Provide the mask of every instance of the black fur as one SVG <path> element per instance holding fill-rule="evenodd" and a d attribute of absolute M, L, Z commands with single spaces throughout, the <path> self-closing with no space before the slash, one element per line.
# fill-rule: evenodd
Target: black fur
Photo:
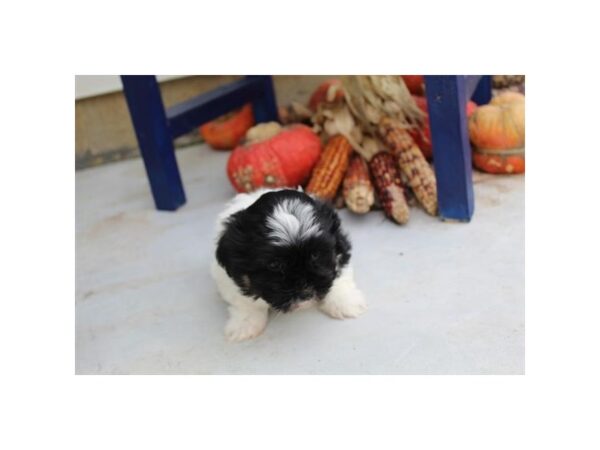
<path fill-rule="evenodd" d="M 292 190 L 283 190 L 265 193 L 251 206 L 232 215 L 225 224 L 225 230 L 219 238 L 216 254 L 217 260 L 246 296 L 263 299 L 276 309 L 284 312 L 290 310 L 294 303 L 310 297 L 321 299 L 326 295 L 340 271 L 349 261 L 351 246 L 346 236 L 341 229 L 339 216 L 330 206 L 298 191 Z M 291 245 L 283 246 L 274 244 L 268 235 L 270 231 L 266 221 L 276 206 L 286 199 L 298 199 L 313 206 L 314 215 L 323 233 Z"/>

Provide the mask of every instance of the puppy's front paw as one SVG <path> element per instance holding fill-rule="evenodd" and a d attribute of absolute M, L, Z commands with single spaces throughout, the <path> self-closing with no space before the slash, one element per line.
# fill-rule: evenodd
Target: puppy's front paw
<path fill-rule="evenodd" d="M 338 319 L 355 318 L 365 312 L 367 308 L 366 302 L 361 292 L 357 289 L 344 293 L 341 296 L 340 293 L 333 293 L 326 297 L 320 307 L 322 311 L 331 317 Z"/>
<path fill-rule="evenodd" d="M 251 339 L 261 334 L 265 329 L 267 322 L 267 314 L 254 314 L 252 315 L 246 315 L 242 316 L 234 315 L 230 317 L 225 327 L 225 336 L 229 341 L 236 342 Z"/>

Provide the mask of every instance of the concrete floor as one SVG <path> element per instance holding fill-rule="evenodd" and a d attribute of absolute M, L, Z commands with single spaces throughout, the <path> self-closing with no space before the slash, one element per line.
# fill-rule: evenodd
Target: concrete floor
<path fill-rule="evenodd" d="M 175 213 L 157 212 L 153 207 L 141 159 L 76 172 L 76 373 L 85 374 L 524 374 L 524 177 L 475 174 L 476 212 L 470 224 L 444 223 L 413 207 L 410 223 L 402 228 L 385 219 L 380 211 L 357 217 L 344 210 L 340 214 L 354 245 L 353 259 L 357 281 L 369 300 L 369 311 L 358 320 L 334 321 L 313 309 L 273 318 L 262 337 L 239 344 L 225 342 L 222 331 L 226 318 L 226 306 L 218 297 L 209 274 L 215 216 L 233 192 L 223 172 L 228 153 L 214 152 L 201 145 L 177 152 L 189 203 Z"/>

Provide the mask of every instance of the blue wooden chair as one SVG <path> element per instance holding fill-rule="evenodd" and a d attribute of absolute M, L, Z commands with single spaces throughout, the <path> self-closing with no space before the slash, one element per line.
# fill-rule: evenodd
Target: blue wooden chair
<path fill-rule="evenodd" d="M 186 202 L 185 195 L 174 152 L 173 139 L 196 128 L 200 125 L 247 103 L 252 102 L 256 122 L 279 120 L 271 76 L 249 76 L 165 110 L 155 76 L 121 76 L 128 106 L 149 180 L 156 207 L 160 210 L 175 210 Z M 488 103 L 491 97 L 491 76 L 425 76 L 434 158 L 434 165 L 437 179 L 439 211 L 442 218 L 468 222 L 473 215 L 474 205 L 472 178 L 471 153 L 466 120 L 466 101 L 471 98 L 478 104 Z"/>
<path fill-rule="evenodd" d="M 466 115 L 466 103 L 471 97 L 476 104 L 487 104 L 491 98 L 491 76 L 460 76 L 425 76 L 426 90 L 431 133 L 434 162 L 437 184 L 439 213 L 442 219 L 470 221 L 474 211 L 474 199 L 472 177 L 472 162 Z"/>
<path fill-rule="evenodd" d="M 249 76 L 188 100 L 165 110 L 158 84 L 155 76 L 137 76 L 121 75 L 125 95 L 154 200 L 157 209 L 173 211 L 185 203 L 186 198 L 175 155 L 173 140 L 205 123 L 247 103 L 252 101 L 253 111 L 256 122 L 262 122 L 279 120 L 271 76 Z"/>

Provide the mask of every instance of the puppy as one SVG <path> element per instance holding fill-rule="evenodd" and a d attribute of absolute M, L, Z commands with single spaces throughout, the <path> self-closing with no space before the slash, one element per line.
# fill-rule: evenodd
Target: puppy
<path fill-rule="evenodd" d="M 218 237 L 215 259 L 212 266 L 212 274 L 222 299 L 229 304 L 229 319 L 225 328 L 225 336 L 232 341 L 239 341 L 257 337 L 266 327 L 269 309 L 285 313 L 315 304 L 330 317 L 340 319 L 357 317 L 366 310 L 366 302 L 354 281 L 352 269 L 349 265 L 351 244 L 341 228 L 338 215 L 330 206 L 299 191 L 287 189 L 277 190 L 264 189 L 248 194 L 238 194 L 219 216 L 217 225 Z"/>

